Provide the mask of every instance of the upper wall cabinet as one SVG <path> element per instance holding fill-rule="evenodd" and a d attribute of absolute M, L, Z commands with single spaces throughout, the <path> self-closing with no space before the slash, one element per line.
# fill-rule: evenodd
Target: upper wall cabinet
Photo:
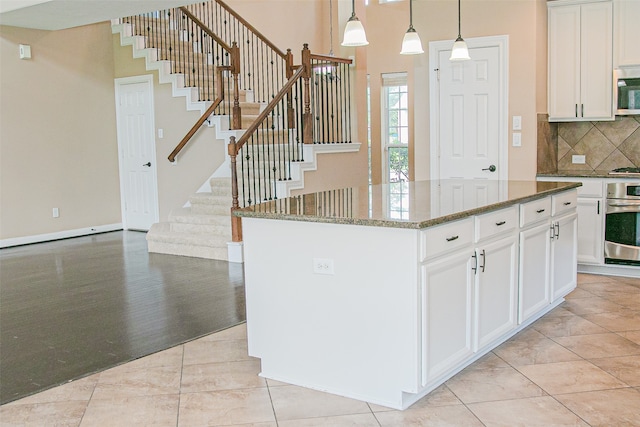
<path fill-rule="evenodd" d="M 549 121 L 560 121 L 613 120 L 612 95 L 613 52 L 613 11 L 611 0 L 557 0 L 548 3 L 548 103 Z"/>
<path fill-rule="evenodd" d="M 638 34 L 638 29 L 640 25 L 640 0 L 614 0 L 614 68 L 629 66 L 640 66 L 640 37 Z"/>

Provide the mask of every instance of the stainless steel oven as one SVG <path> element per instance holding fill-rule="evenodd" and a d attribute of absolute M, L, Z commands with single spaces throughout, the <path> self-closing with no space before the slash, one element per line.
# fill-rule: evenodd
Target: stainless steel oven
<path fill-rule="evenodd" d="M 640 181 L 632 183 L 623 182 L 617 183 L 609 183 L 607 187 L 606 215 L 605 220 L 605 263 L 612 264 L 640 265 Z"/>

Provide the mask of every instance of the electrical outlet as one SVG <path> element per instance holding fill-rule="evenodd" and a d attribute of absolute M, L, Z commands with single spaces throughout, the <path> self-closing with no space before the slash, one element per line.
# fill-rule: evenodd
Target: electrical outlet
<path fill-rule="evenodd" d="M 53 218 L 58 218 L 59 216 L 59 208 L 53 208 L 52 210 L 52 214 Z"/>
<path fill-rule="evenodd" d="M 313 258 L 313 270 L 314 274 L 333 275 L 334 273 L 334 263 L 333 259 L 317 258 Z"/>
<path fill-rule="evenodd" d="M 586 162 L 586 156 L 584 155 L 572 155 L 572 163 L 575 164 L 585 164 Z"/>

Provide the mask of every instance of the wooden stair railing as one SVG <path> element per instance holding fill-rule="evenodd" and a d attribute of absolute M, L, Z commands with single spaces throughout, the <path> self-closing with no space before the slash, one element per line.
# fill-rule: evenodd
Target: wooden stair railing
<path fill-rule="evenodd" d="M 271 99 L 290 75 L 291 52 L 284 53 L 253 26 L 221 0 L 214 1 L 198 3 L 180 8 L 180 10 L 202 30 L 224 48 L 229 58 L 230 73 L 233 79 L 232 91 L 233 91 L 233 106 L 231 112 L 231 129 L 242 129 L 242 114 L 239 102 L 239 90 L 249 91 L 254 101 L 266 103 Z M 220 104 L 224 99 L 225 92 L 216 86 L 219 100 L 214 101 L 215 107 L 212 105 L 198 120 L 187 133 L 169 156 L 169 161 L 174 161 L 177 155 Z"/>
<path fill-rule="evenodd" d="M 279 199 L 277 182 L 291 180 L 291 163 L 304 160 L 303 144 L 324 143 L 351 143 L 350 114 L 350 83 L 348 67 L 352 60 L 312 54 L 305 43 L 302 52 L 302 66 L 290 66 L 290 78 L 250 127 L 239 139 L 231 137 L 227 150 L 231 160 L 232 198 L 232 238 L 234 242 L 242 241 L 241 218 L 234 216 L 234 211 L 243 207 Z"/>
<path fill-rule="evenodd" d="M 213 113 L 231 115 L 231 129 L 240 129 L 242 123 L 239 96 L 241 89 L 251 94 L 253 101 L 268 104 L 237 142 L 233 136 L 228 148 L 232 163 L 232 213 L 233 241 L 242 241 L 241 220 L 233 215 L 233 211 L 245 206 L 278 199 L 278 181 L 292 180 L 292 162 L 304 161 L 303 144 L 351 143 L 350 60 L 329 55 L 312 54 L 305 43 L 302 53 L 302 65 L 294 66 L 291 51 L 283 52 L 221 0 L 213 1 L 126 18 L 120 22 L 131 23 L 132 35 L 146 35 L 147 47 L 157 48 L 159 60 L 171 60 L 173 72 L 184 74 L 186 86 L 198 87 L 200 99 L 213 102 L 168 157 L 171 162 Z M 226 102 L 226 96 L 233 92 L 233 103 Z"/>

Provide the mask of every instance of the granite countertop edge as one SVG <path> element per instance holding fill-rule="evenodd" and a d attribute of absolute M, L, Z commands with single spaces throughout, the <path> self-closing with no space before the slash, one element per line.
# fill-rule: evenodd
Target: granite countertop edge
<path fill-rule="evenodd" d="M 541 191 L 529 196 L 518 197 L 484 206 L 463 211 L 423 221 L 366 219 L 360 218 L 324 217 L 309 215 L 295 215 L 283 213 L 255 212 L 248 209 L 238 209 L 233 212 L 234 216 L 240 217 L 307 222 L 353 225 L 410 229 L 422 229 L 446 223 L 497 210 L 511 206 L 539 199 L 575 188 L 580 187 L 582 184 L 578 182 L 563 182 L 565 186 L 558 188 Z"/>
<path fill-rule="evenodd" d="M 562 171 L 542 173 L 537 173 L 537 177 L 548 177 L 552 178 L 557 177 L 580 178 L 619 178 L 624 176 L 616 175 L 612 175 L 607 171 L 600 170 L 590 171 L 578 171 L 562 170 Z"/>

